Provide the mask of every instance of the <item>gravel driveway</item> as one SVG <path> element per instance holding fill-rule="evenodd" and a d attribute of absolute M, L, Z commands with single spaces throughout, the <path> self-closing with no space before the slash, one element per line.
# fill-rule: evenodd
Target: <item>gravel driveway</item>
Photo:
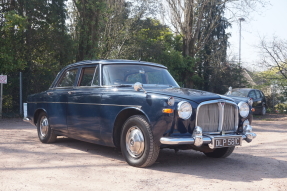
<path fill-rule="evenodd" d="M 176 153 L 172 150 L 161 150 L 158 160 L 153 166 L 143 169 L 129 166 L 123 159 L 120 152 L 116 149 L 83 142 L 63 137 L 59 138 L 55 144 L 42 144 L 38 139 L 35 127 L 18 119 L 0 119 L 0 190 L 6 191 L 15 190 L 39 190 L 43 191 L 60 190 L 76 191 L 99 190 L 184 190 L 287 190 L 287 115 L 268 115 L 262 118 L 256 116 L 252 124 L 257 137 L 250 145 L 244 141 L 242 147 L 237 147 L 232 155 L 225 159 L 214 159 L 205 157 L 202 153 L 189 150 Z"/>

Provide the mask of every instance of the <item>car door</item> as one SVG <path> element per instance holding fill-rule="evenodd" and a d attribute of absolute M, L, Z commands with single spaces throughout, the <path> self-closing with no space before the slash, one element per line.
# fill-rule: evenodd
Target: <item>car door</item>
<path fill-rule="evenodd" d="M 262 91 L 258 90 L 261 96 L 262 104 L 262 105 L 266 107 L 266 99 L 264 93 Z"/>
<path fill-rule="evenodd" d="M 258 107 L 262 108 L 263 104 L 262 99 L 262 97 L 259 91 L 257 90 L 255 90 L 255 92 L 257 99 L 257 107 Z"/>
<path fill-rule="evenodd" d="M 101 93 L 99 83 L 99 69 L 97 65 L 82 67 L 77 85 L 72 91 L 68 92 L 67 118 L 68 131 L 71 136 L 75 138 L 92 142 L 98 142 L 100 139 L 100 128 L 99 124 L 100 116 L 100 111 Z"/>
<path fill-rule="evenodd" d="M 252 98 L 253 100 L 253 108 L 255 108 L 255 113 L 258 113 L 260 110 L 260 105 L 261 101 L 260 100 L 257 96 L 255 90 L 251 90 L 248 95 L 248 97 Z"/>
<path fill-rule="evenodd" d="M 62 75 L 57 83 L 54 88 L 50 89 L 46 92 L 47 94 L 47 115 L 48 113 L 51 128 L 64 133 L 67 133 L 67 124 L 66 119 L 67 111 L 66 113 L 68 99 L 67 96 L 68 96 L 68 92 L 72 90 L 75 83 L 76 78 L 78 70 L 77 68 L 72 68 L 74 69 L 69 69 L 63 72 Z"/>

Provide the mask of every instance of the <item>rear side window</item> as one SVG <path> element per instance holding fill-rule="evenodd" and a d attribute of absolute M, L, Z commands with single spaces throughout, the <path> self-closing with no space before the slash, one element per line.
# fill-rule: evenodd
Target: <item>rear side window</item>
<path fill-rule="evenodd" d="M 71 69 L 73 70 L 69 70 L 65 72 L 62 76 L 60 81 L 58 82 L 57 87 L 64 87 L 73 86 L 74 84 L 77 73 L 77 70 L 79 69 Z"/>
<path fill-rule="evenodd" d="M 255 91 L 256 93 L 257 98 L 261 98 L 262 97 L 259 91 L 257 90 Z"/>
<path fill-rule="evenodd" d="M 261 97 L 265 97 L 264 96 L 263 92 L 259 91 L 261 95 Z"/>

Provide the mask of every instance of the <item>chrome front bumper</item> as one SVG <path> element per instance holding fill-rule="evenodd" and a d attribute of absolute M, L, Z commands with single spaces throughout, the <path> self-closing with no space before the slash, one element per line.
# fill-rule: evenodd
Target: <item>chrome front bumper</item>
<path fill-rule="evenodd" d="M 182 137 L 184 138 L 176 137 L 162 137 L 159 141 L 163 144 L 174 145 L 178 145 L 191 144 L 199 147 L 204 144 L 209 144 L 209 145 L 212 149 L 213 145 L 212 146 L 214 137 L 213 135 L 202 135 L 202 130 L 200 127 L 196 127 L 192 136 L 190 137 Z M 249 143 L 250 142 L 257 136 L 256 134 L 252 132 L 252 128 L 249 124 L 248 127 L 245 128 L 245 131 L 243 135 L 231 135 L 233 134 L 220 135 L 220 137 L 225 138 L 234 137 L 238 137 L 243 139 L 241 140 L 244 140 Z M 218 137 L 219 135 L 215 136 Z"/>
<path fill-rule="evenodd" d="M 28 118 L 23 118 L 23 121 L 26 122 L 30 122 L 32 121 Z"/>

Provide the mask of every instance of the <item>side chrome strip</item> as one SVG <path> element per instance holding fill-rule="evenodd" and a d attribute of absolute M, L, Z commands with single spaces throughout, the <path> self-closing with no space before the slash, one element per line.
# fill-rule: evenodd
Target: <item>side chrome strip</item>
<path fill-rule="evenodd" d="M 33 104 L 42 103 L 49 103 L 64 104 L 70 104 L 85 105 L 97 105 L 106 106 L 110 106 L 125 107 L 133 107 L 140 108 L 143 106 L 137 105 L 125 105 L 109 104 L 105 104 L 89 103 L 85 103 L 69 102 L 26 102 L 29 103 L 35 103 Z"/>

